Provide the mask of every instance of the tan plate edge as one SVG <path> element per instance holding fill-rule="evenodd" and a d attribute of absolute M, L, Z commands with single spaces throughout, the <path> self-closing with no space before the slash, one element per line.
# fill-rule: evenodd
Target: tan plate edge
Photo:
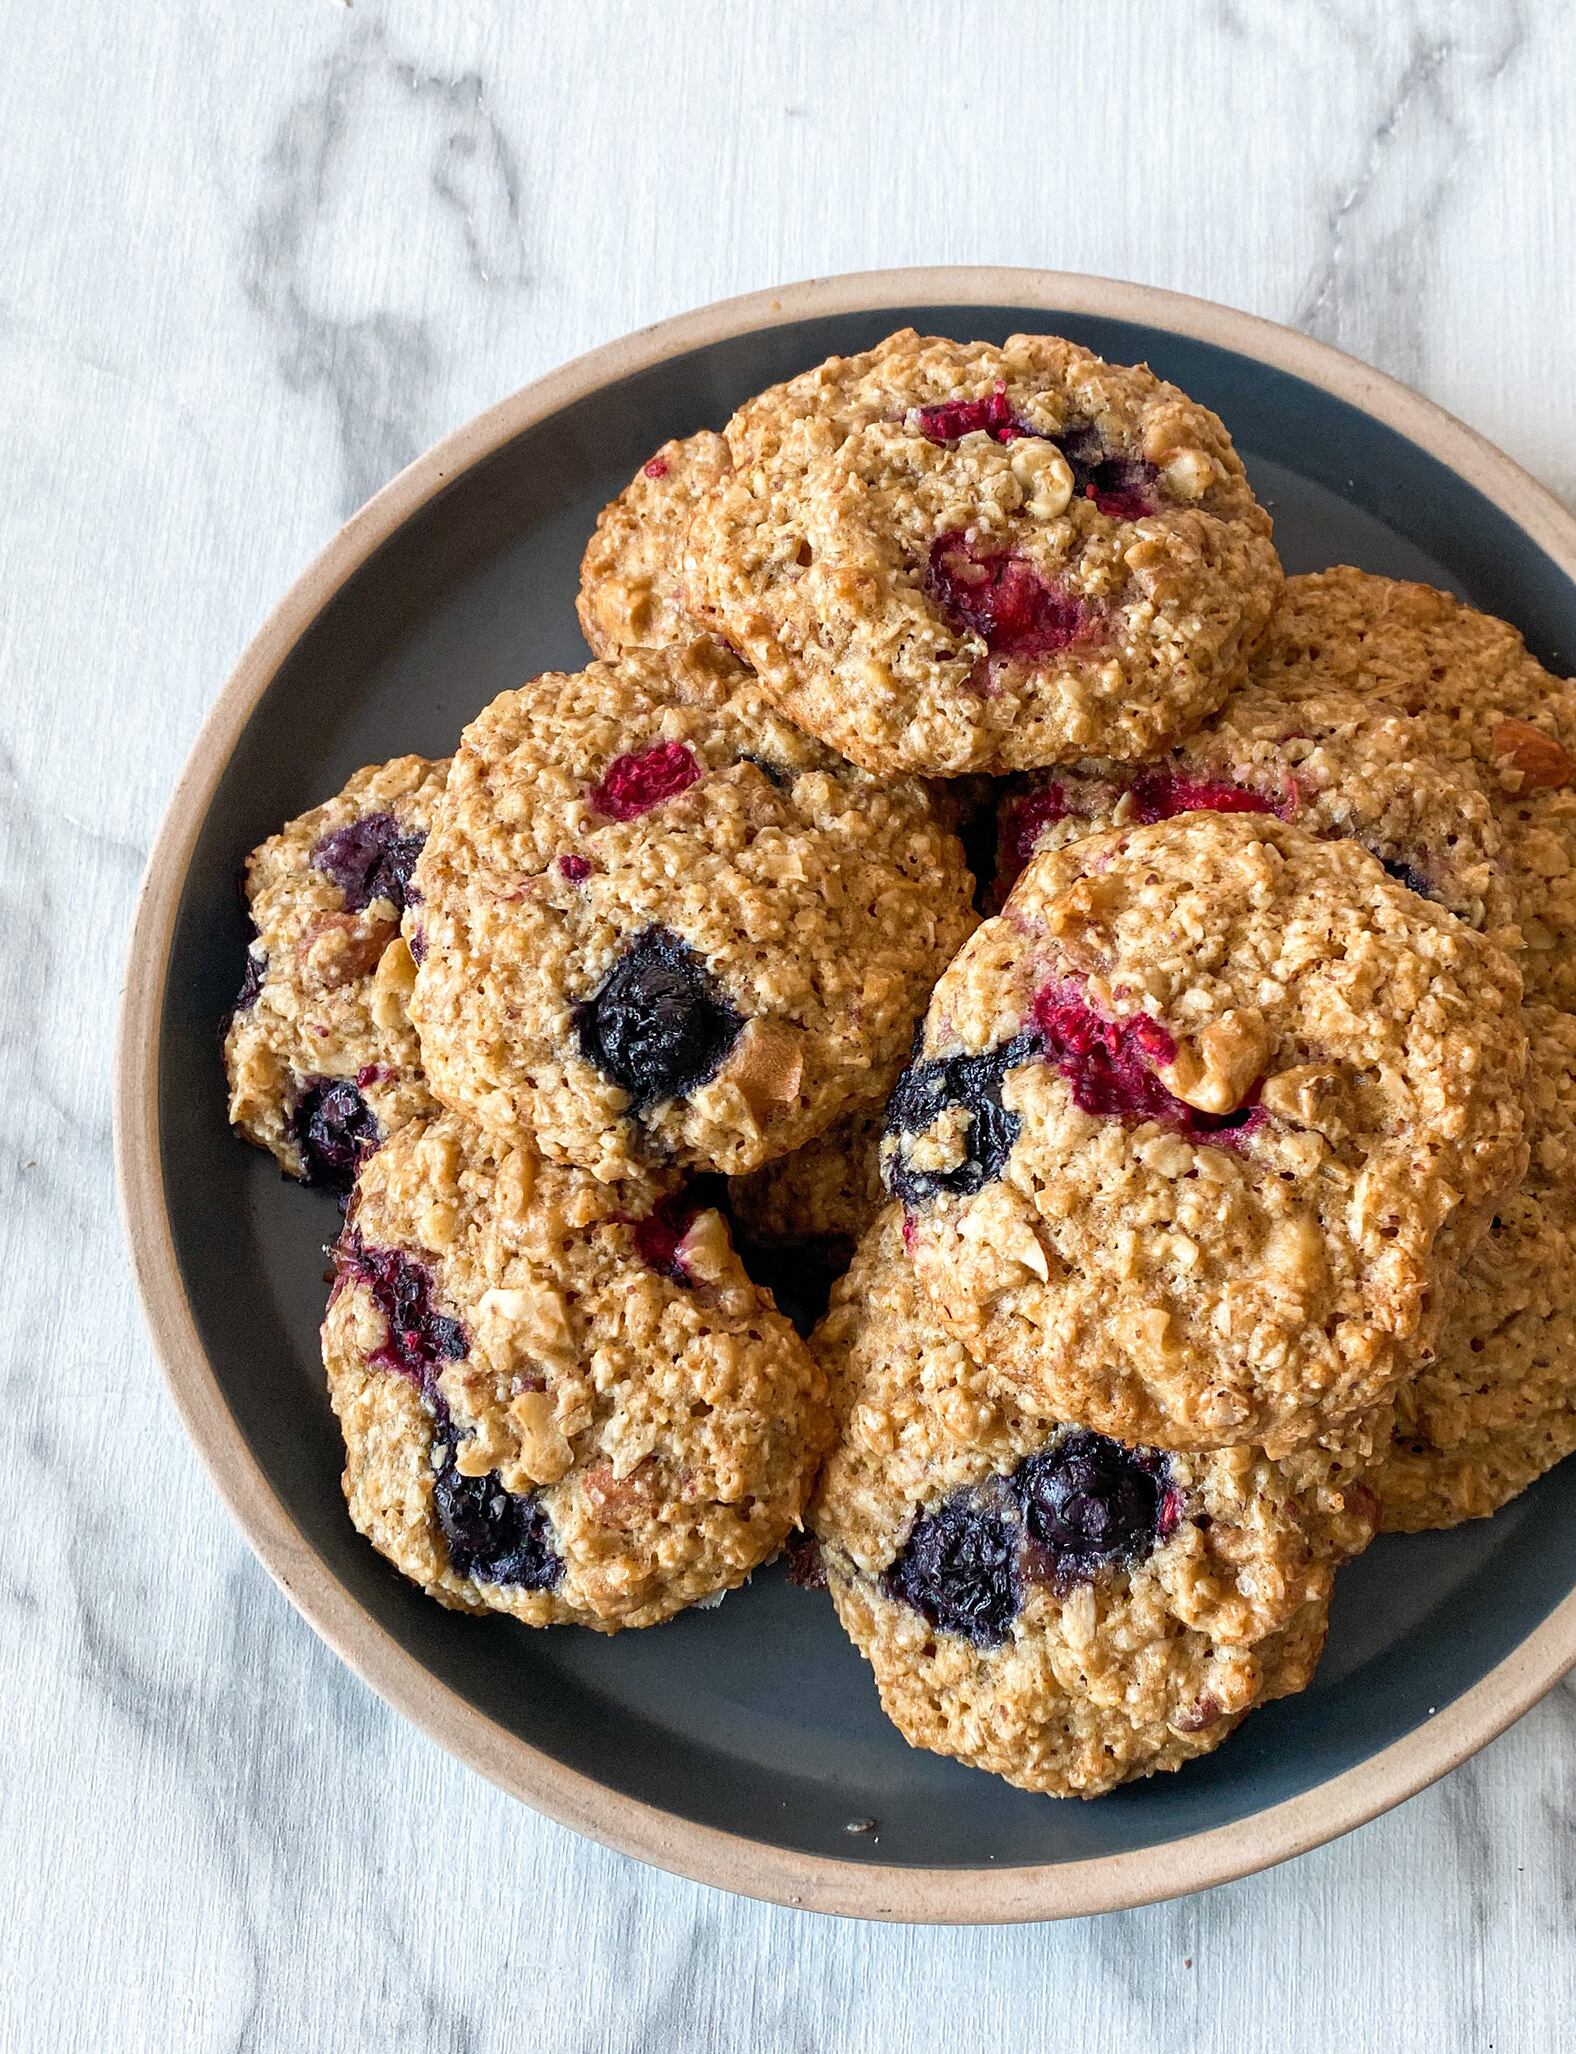
<path fill-rule="evenodd" d="M 161 993 L 185 876 L 212 794 L 254 707 L 301 634 L 348 578 L 401 523 L 472 465 L 551 413 L 625 377 L 717 340 L 806 318 L 926 304 L 1056 309 L 1159 326 L 1266 362 L 1325 390 L 1408 437 L 1483 492 L 1576 580 L 1576 518 L 1504 453 L 1412 390 L 1335 349 L 1260 318 L 1171 292 L 1075 274 L 1001 267 L 944 267 L 848 274 L 727 300 L 620 338 L 561 367 L 472 420 L 409 466 L 354 515 L 298 579 L 255 636 L 202 725 L 161 826 L 142 882 L 127 961 L 115 1063 L 114 1118 L 117 1182 L 133 1268 L 157 1352 L 178 1412 L 214 1484 L 262 1564 L 323 1639 L 393 1708 L 498 1786 L 564 1825 L 663 1869 L 748 1896 L 807 1909 L 889 1920 L 978 1923 L 1059 1918 L 1130 1907 L 1205 1888 L 1266 1868 L 1354 1829 L 1443 1776 L 1521 1716 L 1576 1663 L 1576 1590 L 1480 1683 L 1409 1734 L 1340 1776 L 1243 1821 L 1139 1851 L 1041 1867 L 951 1870 L 878 1866 L 800 1854 L 701 1826 L 614 1792 L 536 1750 L 437 1681 L 346 1592 L 305 1540 L 240 1436 L 189 1313 L 163 1201 L 156 1086 Z"/>

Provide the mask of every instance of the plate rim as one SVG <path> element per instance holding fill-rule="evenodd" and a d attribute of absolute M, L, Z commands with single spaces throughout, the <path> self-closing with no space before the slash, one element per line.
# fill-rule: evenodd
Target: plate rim
<path fill-rule="evenodd" d="M 352 515 L 298 576 L 255 633 L 201 724 L 162 819 L 141 881 L 122 978 L 112 1091 L 117 1196 L 143 1316 L 178 1416 L 222 1501 L 263 1567 L 323 1641 L 396 1712 L 492 1783 L 558 1823 L 663 1870 L 755 1899 L 821 1912 L 916 1923 L 986 1924 L 1057 1919 L 1153 1903 L 1253 1874 L 1344 1835 L 1427 1787 L 1505 1730 L 1576 1665 L 1576 1588 L 1479 1682 L 1439 1713 L 1340 1775 L 1245 1818 L 1138 1850 L 1008 1869 L 878 1865 L 806 1854 L 684 1819 L 564 1765 L 466 1702 L 372 1617 L 317 1554 L 265 1477 L 226 1401 L 186 1300 L 164 1198 L 157 1085 L 162 997 L 174 930 L 196 840 L 245 723 L 301 636 L 372 553 L 436 494 L 523 431 L 580 399 L 707 344 L 802 320 L 923 305 L 990 305 L 1127 320 L 1221 346 L 1302 379 L 1406 437 L 1483 493 L 1576 583 L 1576 517 L 1514 460 L 1436 404 L 1353 356 L 1264 318 L 1170 290 L 1083 274 L 1004 266 L 931 266 L 839 274 L 721 300 L 623 335 L 561 365 L 469 420 L 416 459 Z"/>

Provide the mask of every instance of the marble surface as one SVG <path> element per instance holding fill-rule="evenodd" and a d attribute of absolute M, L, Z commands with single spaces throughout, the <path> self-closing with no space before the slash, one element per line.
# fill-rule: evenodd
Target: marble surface
<path fill-rule="evenodd" d="M 1134 277 L 1235 303 L 1331 339 L 1417 384 L 1576 498 L 1571 10 L 1558 4 L 1048 4 L 727 0 L 449 0 L 427 6 L 231 0 L 4 1 L 0 320 L 7 489 L 0 496 L 0 1069 L 0 1347 L 14 1458 L 0 1580 L 5 1746 L 0 1788 L 0 2047 L 18 2049 L 922 2049 L 936 2039 L 990 2047 L 1524 2049 L 1560 2044 L 1576 2011 L 1576 1687 L 1569 1682 L 1471 1764 L 1383 1821 L 1274 1873 L 1173 1905 L 1046 1930 L 887 1930 L 732 1901 L 590 1846 L 506 1800 L 399 1723 L 318 1644 L 231 1531 L 164 1398 L 127 1276 L 111 1185 L 108 1080 L 120 957 L 143 855 L 204 709 L 272 600 L 349 510 L 431 439 L 565 356 L 709 298 L 818 272 L 927 261 L 1020 261 Z"/>

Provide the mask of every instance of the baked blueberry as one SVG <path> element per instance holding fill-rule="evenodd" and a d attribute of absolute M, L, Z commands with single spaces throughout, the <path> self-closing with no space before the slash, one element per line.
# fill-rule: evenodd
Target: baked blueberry
<path fill-rule="evenodd" d="M 744 1026 L 744 1019 L 725 999 L 696 956 L 677 935 L 654 925 L 640 933 L 608 973 L 596 991 L 575 1010 L 575 1027 L 581 1053 L 601 1074 L 628 1094 L 631 1110 L 637 1114 L 665 1101 L 684 1097 L 715 1075 Z"/>

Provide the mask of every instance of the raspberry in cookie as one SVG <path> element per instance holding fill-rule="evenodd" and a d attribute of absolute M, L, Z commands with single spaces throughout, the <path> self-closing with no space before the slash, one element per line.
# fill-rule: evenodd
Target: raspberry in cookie
<path fill-rule="evenodd" d="M 1336 688 L 1281 694 L 1251 679 L 1209 723 L 1165 755 L 1139 766 L 1097 761 L 1017 779 L 1000 806 L 996 891 L 1002 897 L 1036 849 L 1060 847 L 1102 829 L 1151 823 L 1196 810 L 1270 814 L 1320 839 L 1353 839 L 1377 857 L 1389 875 L 1515 951 L 1521 946 L 1496 823 L 1473 767 L 1435 753 L 1420 722 Z"/>
<path fill-rule="evenodd" d="M 1436 754 L 1474 769 L 1493 808 L 1503 840 L 1505 871 L 1524 945 L 1520 960 L 1528 998 L 1576 1010 L 1576 681 L 1558 678 L 1534 660 L 1515 628 L 1427 585 L 1386 579 L 1345 566 L 1290 580 L 1254 670 L 1267 689 L 1298 694 L 1337 687 L 1392 705 L 1419 719 Z"/>
<path fill-rule="evenodd" d="M 904 1253 L 901 1213 L 893 1206 L 870 1231 L 812 1343 L 831 1384 L 840 1430 L 809 1515 L 841 1622 L 872 1667 L 885 1711 L 913 1745 L 957 1757 L 1036 1792 L 1089 1797 L 1213 1750 L 1256 1704 L 1304 1687 L 1320 1654 L 1334 1569 L 1370 1539 L 1378 1507 L 1361 1479 L 1387 1416 L 1357 1421 L 1343 1438 L 1275 1462 L 1252 1446 L 1189 1455 L 1121 1442 L 1033 1409 L 977 1365 L 935 1314 Z"/>
<path fill-rule="evenodd" d="M 1499 1201 L 1491 1227 L 1466 1264 L 1447 1304 L 1435 1359 L 1398 1393 L 1396 1434 L 1388 1456 L 1374 1476 L 1386 1528 L 1407 1531 L 1446 1527 L 1491 1514 L 1576 1449 L 1576 1016 L 1531 1004 L 1525 1009 L 1530 1041 L 1528 1079 L 1530 1165 L 1521 1188 Z"/>
<path fill-rule="evenodd" d="M 655 1161 L 741 1173 L 813 1139 L 846 1109 L 880 1095 L 895 1077 L 933 981 L 975 922 L 964 855 L 919 783 L 874 781 L 791 727 L 726 651 L 702 638 L 687 646 L 631 653 L 573 676 L 547 674 L 498 699 L 465 731 L 438 820 L 419 864 L 411 941 L 419 966 L 411 1007 L 432 1089 L 441 1101 L 499 1130 L 523 1124 L 547 1154 L 610 1178 Z"/>
<path fill-rule="evenodd" d="M 1526 1052 L 1515 966 L 1496 945 L 1394 881 L 1355 843 L 1318 841 L 1269 815 L 1200 813 L 1106 833 L 1036 856 L 997 917 L 979 930 L 936 985 L 915 1059 L 889 1101 L 883 1176 L 908 1210 L 912 1259 L 945 1320 L 970 1351 L 1060 1414 L 1123 1440 L 1194 1449 L 1254 1442 L 1279 1455 L 1387 1399 L 1430 1347 L 1437 1273 L 1462 1259 L 1525 1164 L 1521 1088 Z"/>
<path fill-rule="evenodd" d="M 447 764 L 409 755 L 359 771 L 336 797 L 298 818 L 251 853 L 243 881 L 255 935 L 224 1041 L 230 1120 L 249 1140 L 273 1153 L 289 1176 L 347 1194 L 361 1158 L 407 1120 L 433 1109 L 424 1084 L 416 1038 L 404 1010 L 415 970 L 399 931 L 414 868 L 447 774 Z"/>
<path fill-rule="evenodd" d="M 1058 337 L 1014 336 L 1002 346 L 957 343 L 901 331 L 864 355 L 832 360 L 748 402 L 725 428 L 732 463 L 700 497 L 689 523 L 681 573 L 687 609 L 744 656 L 792 719 L 872 772 L 944 774 L 1029 768 L 1099 754 L 1127 760 L 1154 752 L 1217 708 L 1240 678 L 1282 583 L 1269 528 L 1221 421 L 1145 369 L 1114 366 Z"/>
<path fill-rule="evenodd" d="M 727 442 L 715 433 L 703 432 L 666 443 L 645 463 L 627 488 L 602 511 L 581 565 L 577 610 L 585 638 L 597 657 L 612 657 L 625 648 L 665 645 L 694 639 L 696 624 L 686 615 L 681 578 L 684 546 L 696 498 L 725 474 L 730 462 Z"/>
<path fill-rule="evenodd" d="M 529 1624 L 578 1623 L 603 1631 L 650 1624 L 738 1584 L 781 1546 L 798 1519 L 830 1431 L 824 1379 L 797 1335 L 742 1272 L 721 1216 L 649 1181 L 613 1186 L 539 1159 L 521 1137 L 490 1138 L 456 1115 L 406 1125 L 363 1166 L 335 1258 L 337 1277 L 323 1331 L 324 1364 L 347 1451 L 344 1487 L 356 1527 L 405 1574 L 453 1608 L 510 1613 Z"/>

